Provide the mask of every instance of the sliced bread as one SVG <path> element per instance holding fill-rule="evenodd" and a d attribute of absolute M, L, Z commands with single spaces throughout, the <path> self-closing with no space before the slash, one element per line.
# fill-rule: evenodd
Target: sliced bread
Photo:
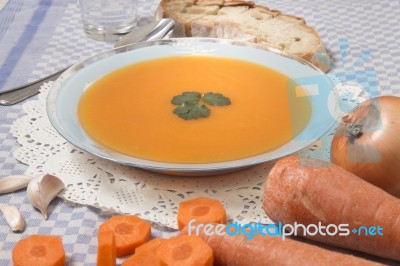
<path fill-rule="evenodd" d="M 303 18 L 290 15 L 283 14 L 279 11 L 270 9 L 263 6 L 257 5 L 252 2 L 237 0 L 162 0 L 156 14 L 157 18 L 168 17 L 175 19 L 176 23 L 174 31 L 174 37 L 209 37 L 231 39 L 237 39 L 257 43 L 263 46 L 277 49 L 289 54 L 303 58 L 318 67 L 325 72 L 329 71 L 330 63 L 330 58 L 323 45 L 320 37 L 316 30 L 308 25 Z"/>

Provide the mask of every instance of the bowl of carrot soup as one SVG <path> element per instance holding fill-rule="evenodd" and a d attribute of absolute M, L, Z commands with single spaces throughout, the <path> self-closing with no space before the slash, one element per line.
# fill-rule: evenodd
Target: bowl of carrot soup
<path fill-rule="evenodd" d="M 333 84 L 327 76 L 315 67 L 301 59 L 245 42 L 203 38 L 181 38 L 134 44 L 104 52 L 81 62 L 72 67 L 58 79 L 51 90 L 47 99 L 48 116 L 55 129 L 68 141 L 84 151 L 115 162 L 158 172 L 181 175 L 205 175 L 228 172 L 279 158 L 303 149 L 325 134 L 335 123 L 338 117 L 337 94 Z"/>

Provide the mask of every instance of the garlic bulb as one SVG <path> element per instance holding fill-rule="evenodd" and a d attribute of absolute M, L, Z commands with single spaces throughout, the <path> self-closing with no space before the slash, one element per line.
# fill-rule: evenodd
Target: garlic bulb
<path fill-rule="evenodd" d="M 13 205 L 4 204 L 0 204 L 0 210 L 5 218 L 10 227 L 13 232 L 21 232 L 24 230 L 25 226 L 25 221 L 22 215 L 17 208 Z"/>
<path fill-rule="evenodd" d="M 3 194 L 13 192 L 27 187 L 28 183 L 31 181 L 32 177 L 24 175 L 16 175 L 12 176 L 8 176 L 1 179 L 0 180 L 0 194 Z"/>
<path fill-rule="evenodd" d="M 58 195 L 60 191 L 64 189 L 65 187 L 64 183 L 57 177 L 49 174 L 44 174 L 46 175 L 41 175 L 37 176 L 30 181 L 27 188 L 27 194 L 28 198 L 33 206 L 39 210 L 40 210 L 46 220 L 48 217 L 47 210 L 48 206 L 53 199 Z"/>

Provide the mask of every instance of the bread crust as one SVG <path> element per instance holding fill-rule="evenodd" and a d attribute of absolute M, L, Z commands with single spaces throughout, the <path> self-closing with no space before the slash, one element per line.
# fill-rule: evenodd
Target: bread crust
<path fill-rule="evenodd" d="M 289 54 L 303 58 L 319 68 L 324 72 L 328 72 L 330 68 L 331 59 L 325 48 L 317 31 L 306 23 L 303 18 L 291 15 L 284 14 L 277 10 L 273 10 L 250 1 L 236 0 L 162 0 L 156 12 L 156 18 L 170 17 L 176 21 L 173 37 L 208 37 L 230 39 L 242 40 L 256 43 L 269 48 L 274 48 Z"/>

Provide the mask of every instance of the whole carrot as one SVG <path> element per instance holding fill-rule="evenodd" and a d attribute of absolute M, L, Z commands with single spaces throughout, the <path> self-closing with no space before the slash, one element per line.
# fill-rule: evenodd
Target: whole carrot
<path fill-rule="evenodd" d="M 337 166 L 329 163 L 313 159 L 300 158 L 296 156 L 290 156 L 277 162 L 267 177 L 264 188 L 263 207 L 267 214 L 274 222 L 278 223 L 295 225 L 296 224 L 303 224 L 306 228 L 298 227 L 297 235 L 314 240 L 344 248 L 356 250 L 386 258 L 400 260 L 400 200 Z M 311 230 L 311 235 L 307 228 L 309 225 L 319 225 L 323 229 L 317 232 L 315 226 Z M 339 226 L 347 230 L 338 230 Z"/>
<path fill-rule="evenodd" d="M 231 236 L 227 234 L 224 235 L 218 234 L 215 231 L 211 234 L 207 234 L 202 230 L 198 230 L 199 235 L 213 249 L 214 261 L 215 265 L 240 266 L 262 266 L 266 265 L 281 266 L 304 265 L 312 266 L 337 265 L 359 266 L 380 265 L 380 264 L 357 257 L 325 249 L 309 244 L 290 239 L 283 239 L 282 237 L 265 235 L 266 236 L 256 235 L 248 241 L 244 235 L 239 236 L 237 235 Z M 181 233 L 188 233 L 186 227 Z M 192 234 L 196 231 L 191 231 Z"/>

